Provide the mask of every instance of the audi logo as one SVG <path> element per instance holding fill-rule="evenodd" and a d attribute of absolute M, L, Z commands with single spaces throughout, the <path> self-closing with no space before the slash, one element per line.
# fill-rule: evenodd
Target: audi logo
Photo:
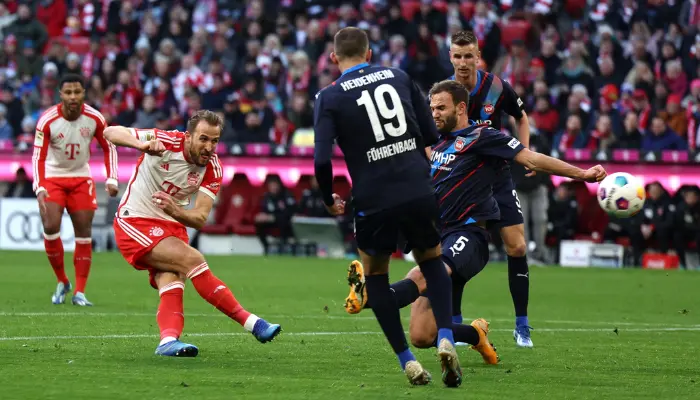
<path fill-rule="evenodd" d="M 38 211 L 22 212 L 24 211 L 14 211 L 8 216 L 7 223 L 5 227 L 5 233 L 13 242 L 20 243 L 28 243 L 35 244 L 43 242 L 43 226 L 41 217 Z M 65 244 L 70 243 L 75 239 L 74 238 L 62 238 Z"/>

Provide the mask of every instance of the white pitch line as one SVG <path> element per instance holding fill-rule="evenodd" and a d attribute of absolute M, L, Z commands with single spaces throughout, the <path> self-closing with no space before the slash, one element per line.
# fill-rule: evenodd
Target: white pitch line
<path fill-rule="evenodd" d="M 83 313 L 79 312 L 0 312 L 0 317 L 155 317 L 156 313 L 141 313 L 137 312 L 133 313 L 117 312 L 87 312 Z M 573 320 L 541 320 L 533 319 L 536 323 L 555 324 L 570 324 L 583 325 L 587 324 L 600 325 L 621 326 L 675 327 L 689 327 L 691 328 L 700 327 L 700 324 L 655 323 L 641 322 L 617 321 L 595 321 Z M 374 321 L 375 317 L 332 315 L 271 315 L 265 317 L 269 319 L 322 319 L 345 320 L 349 321 L 354 320 L 361 320 Z M 194 313 L 184 315 L 188 317 L 221 318 L 225 318 L 225 315 L 218 313 Z M 491 322 L 513 322 L 512 318 L 487 318 L 486 319 Z M 464 317 L 464 321 L 474 319 L 474 317 Z"/>
<path fill-rule="evenodd" d="M 157 338 L 158 334 L 114 334 L 110 335 L 87 335 L 65 336 L 20 336 L 0 337 L 0 341 L 65 340 L 104 339 L 123 339 L 146 338 Z M 328 332 L 283 332 L 282 336 L 329 336 L 352 335 L 378 335 L 382 332 L 374 331 L 348 331 L 342 332 L 338 331 Z M 669 332 L 700 331 L 700 327 L 679 327 L 675 328 L 635 328 L 619 330 L 619 333 L 640 332 Z M 563 333 L 574 332 L 601 333 L 613 333 L 612 329 L 578 328 L 566 328 L 562 329 L 554 328 L 537 329 L 537 332 Z M 215 337 L 246 336 L 251 333 L 238 332 L 218 332 L 214 333 L 185 333 L 183 337 Z M 511 329 L 492 329 L 491 332 L 511 332 Z"/>

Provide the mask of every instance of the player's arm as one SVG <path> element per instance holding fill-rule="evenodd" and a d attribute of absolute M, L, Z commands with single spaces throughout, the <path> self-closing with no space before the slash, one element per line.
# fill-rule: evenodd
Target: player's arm
<path fill-rule="evenodd" d="M 95 137 L 103 151 L 104 158 L 104 162 L 106 169 L 107 176 L 106 183 L 109 192 L 111 186 L 113 191 L 110 191 L 110 195 L 114 196 L 118 190 L 118 158 L 115 145 L 113 144 L 105 138 L 104 131 L 107 125 L 102 115 L 98 113 L 99 120 L 95 130 Z"/>
<path fill-rule="evenodd" d="M 223 180 L 223 169 L 217 156 L 215 154 L 208 164 L 193 207 L 190 209 L 186 209 L 176 204 L 172 197 L 166 193 L 161 191 L 154 193 L 152 197 L 154 204 L 177 221 L 186 226 L 200 230 L 206 223 Z"/>
<path fill-rule="evenodd" d="M 531 170 L 545 172 L 551 174 L 589 182 L 598 182 L 605 178 L 606 173 L 602 166 L 598 165 L 587 170 L 582 169 L 565 162 L 543 154 L 531 151 L 523 146 L 518 140 L 491 128 L 483 128 L 480 134 L 477 147 L 475 150 L 484 155 L 493 156 L 508 160 L 513 160 Z"/>
<path fill-rule="evenodd" d="M 152 155 L 161 155 L 165 151 L 165 147 L 160 141 L 156 140 L 156 131 L 152 129 L 137 129 L 120 126 L 111 126 L 104 129 L 104 137 L 110 142 L 117 146 L 133 148 Z"/>
<path fill-rule="evenodd" d="M 45 174 L 46 169 L 45 165 L 50 143 L 50 128 L 48 124 L 42 124 L 42 118 L 39 122 L 35 131 L 34 146 L 32 159 L 33 171 L 33 189 L 39 200 L 43 201 L 48 191 L 44 188 Z M 39 195 L 45 193 L 41 196 Z"/>
<path fill-rule="evenodd" d="M 530 134 L 530 129 L 529 120 L 524 108 L 524 103 L 512 87 L 507 81 L 502 80 L 503 88 L 502 98 L 503 100 L 503 110 L 509 115 L 513 116 L 516 122 L 517 138 L 520 141 L 524 147 L 529 148 Z"/>
<path fill-rule="evenodd" d="M 523 147 L 513 159 L 513 160 L 531 170 L 548 173 L 554 175 L 566 177 L 577 180 L 592 182 L 600 182 L 605 178 L 606 173 L 602 166 L 598 165 L 587 170 L 585 170 L 555 158 L 539 153 L 531 151 Z"/>
<path fill-rule="evenodd" d="M 206 195 L 199 194 L 197 195 L 194 207 L 190 209 L 185 209 L 176 205 L 170 212 L 166 209 L 166 213 L 182 224 L 188 227 L 194 228 L 199 230 L 205 225 L 214 203 L 214 199 Z M 157 192 L 168 196 L 170 196 L 162 192 Z M 157 199 L 159 197 L 153 197 Z"/>
<path fill-rule="evenodd" d="M 315 176 L 319 186 L 323 199 L 324 203 L 328 208 L 334 205 L 333 191 L 333 178 L 332 155 L 333 146 L 336 134 L 334 119 L 329 109 L 324 107 L 324 99 L 323 92 L 319 92 L 316 97 L 314 109 L 314 129 L 315 145 L 314 162 Z"/>

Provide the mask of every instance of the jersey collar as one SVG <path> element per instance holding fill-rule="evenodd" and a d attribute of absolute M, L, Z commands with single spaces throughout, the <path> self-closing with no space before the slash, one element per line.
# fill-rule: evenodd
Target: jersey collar
<path fill-rule="evenodd" d="M 342 76 L 351 72 L 353 72 L 362 68 L 369 67 L 370 64 L 366 62 L 364 62 L 356 65 L 345 70 L 341 75 Z"/>
<path fill-rule="evenodd" d="M 470 92 L 470 96 L 474 96 L 477 94 L 482 78 L 482 72 L 481 70 L 477 70 L 477 76 L 475 88 Z M 450 78 L 450 80 L 456 80 L 456 75 L 453 74 Z"/>

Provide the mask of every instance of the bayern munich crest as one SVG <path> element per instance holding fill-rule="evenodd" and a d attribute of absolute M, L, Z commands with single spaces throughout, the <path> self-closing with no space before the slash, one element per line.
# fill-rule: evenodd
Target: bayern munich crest
<path fill-rule="evenodd" d="M 195 172 L 190 172 L 187 177 L 187 182 L 189 186 L 195 186 L 198 184 L 199 180 L 199 173 Z"/>
<path fill-rule="evenodd" d="M 79 129 L 79 130 L 82 137 L 86 138 L 90 137 L 91 133 L 91 132 L 90 128 L 87 127 L 83 127 Z"/>
<path fill-rule="evenodd" d="M 494 112 L 494 106 L 491 104 L 485 104 L 483 108 L 485 113 L 490 115 L 491 114 Z"/>
<path fill-rule="evenodd" d="M 457 151 L 461 151 L 465 146 L 466 142 L 464 138 L 462 137 L 457 137 L 454 143 L 454 146 Z"/>
<path fill-rule="evenodd" d="M 153 237 L 159 237 L 163 235 L 164 233 L 164 232 L 163 228 L 159 227 L 152 227 L 149 232 L 149 235 Z"/>

